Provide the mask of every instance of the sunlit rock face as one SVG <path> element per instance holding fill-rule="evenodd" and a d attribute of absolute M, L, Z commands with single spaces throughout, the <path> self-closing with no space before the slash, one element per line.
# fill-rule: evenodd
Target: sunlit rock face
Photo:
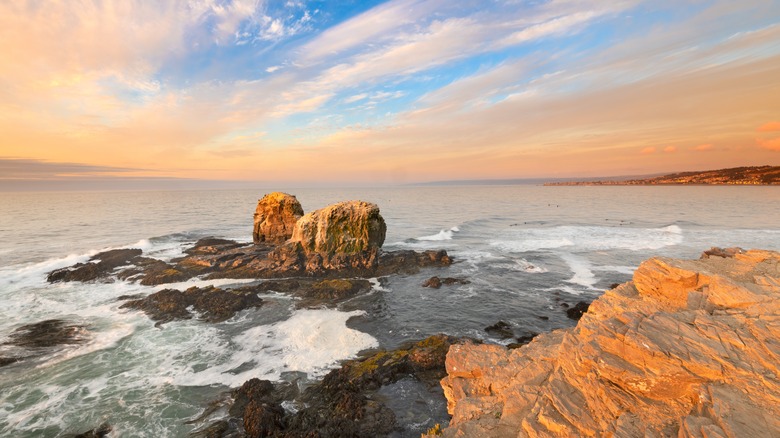
<path fill-rule="evenodd" d="M 253 241 L 256 243 L 266 242 L 267 243 L 282 243 L 290 238 L 297 221 L 304 213 L 300 203 L 295 196 L 280 192 L 274 192 L 264 196 L 258 203 L 254 216 Z"/>
<path fill-rule="evenodd" d="M 320 272 L 338 270 L 375 270 L 378 265 L 379 250 L 384 242 L 387 228 L 376 204 L 360 201 L 346 201 L 330 205 L 324 208 L 306 214 L 297 221 L 289 243 L 303 254 L 306 272 L 315 274 Z"/>
<path fill-rule="evenodd" d="M 496 345 L 453 345 L 446 357 L 447 376 L 442 382 L 453 419 L 444 436 L 579 436 L 780 437 L 780 253 L 760 250 L 707 251 L 700 260 L 650 259 L 640 265 L 632 281 L 614 288 L 592 303 L 576 327 L 537 336 L 530 344 L 511 351 Z"/>

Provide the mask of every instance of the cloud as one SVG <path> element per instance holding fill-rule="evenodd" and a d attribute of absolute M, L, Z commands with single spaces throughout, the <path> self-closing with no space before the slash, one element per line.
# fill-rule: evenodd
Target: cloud
<path fill-rule="evenodd" d="M 756 139 L 757 144 L 762 148 L 767 150 L 780 152 L 780 137 L 772 139 Z"/>
<path fill-rule="evenodd" d="M 677 147 L 675 146 L 668 146 L 663 149 L 663 151 L 666 153 L 674 153 L 677 151 Z"/>
<path fill-rule="evenodd" d="M 759 133 L 760 132 L 773 132 L 780 131 L 780 122 L 768 122 L 758 128 Z"/>
<path fill-rule="evenodd" d="M 299 51 L 300 55 L 299 61 L 305 64 L 315 63 L 370 42 L 374 44 L 392 39 L 399 29 L 426 17 L 447 4 L 445 0 L 393 0 L 380 5 L 325 31 L 317 38 L 301 47 Z"/>
<path fill-rule="evenodd" d="M 266 72 L 269 73 L 273 73 L 283 68 L 281 67 L 283 66 L 276 65 L 275 66 L 271 66 L 265 69 Z"/>
<path fill-rule="evenodd" d="M 19 158 L 4 158 L 0 157 L 0 180 L 39 179 L 55 179 L 67 177 L 86 176 L 96 176 L 101 175 L 133 172 L 138 171 L 143 169 L 137 169 L 86 164 L 82 163 L 52 162 L 44 160 Z"/>
<path fill-rule="evenodd" d="M 692 150 L 699 152 L 704 152 L 711 151 L 715 148 L 713 144 L 701 144 L 692 148 Z"/>
<path fill-rule="evenodd" d="M 369 97 L 367 93 L 362 93 L 360 94 L 354 95 L 349 97 L 345 99 L 344 100 L 343 102 L 347 104 L 354 103 L 365 99 Z"/>
<path fill-rule="evenodd" d="M 644 154 L 644 155 L 657 153 L 656 152 L 656 148 L 654 147 L 646 147 L 640 150 L 640 154 Z"/>

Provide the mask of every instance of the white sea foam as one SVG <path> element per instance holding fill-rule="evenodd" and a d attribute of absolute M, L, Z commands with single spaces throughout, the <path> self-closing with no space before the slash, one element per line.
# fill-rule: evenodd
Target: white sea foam
<path fill-rule="evenodd" d="M 534 273 L 545 273 L 549 270 L 541 266 L 536 265 L 529 262 L 525 259 L 514 260 L 517 267 L 516 269 L 523 272 Z"/>
<path fill-rule="evenodd" d="M 515 230 L 500 240 L 494 240 L 490 244 L 506 251 L 521 253 L 542 250 L 562 249 L 585 250 L 612 250 L 617 249 L 636 250 L 659 249 L 669 246 L 682 244 L 684 238 L 682 229 L 676 225 L 671 225 L 666 227 L 649 229 L 643 228 L 588 226 L 562 226 L 546 228 L 532 228 Z"/>
<path fill-rule="evenodd" d="M 567 282 L 578 285 L 591 290 L 597 290 L 594 286 L 598 281 L 598 280 L 592 271 L 592 266 L 585 258 L 574 255 L 574 254 L 565 253 L 560 255 L 561 259 L 565 261 L 574 275 Z"/>
<path fill-rule="evenodd" d="M 458 227 L 456 226 L 447 230 L 441 229 L 437 234 L 419 237 L 415 240 L 422 241 L 435 241 L 452 240 L 454 234 L 460 231 Z"/>
<path fill-rule="evenodd" d="M 201 328 L 196 339 L 184 340 L 198 350 L 199 357 L 212 356 L 210 367 L 197 371 L 193 370 L 190 362 L 182 357 L 165 364 L 162 373 L 166 382 L 184 386 L 195 386 L 217 384 L 236 386 L 253 377 L 277 380 L 283 372 L 294 371 L 305 372 L 311 377 L 319 377 L 336 365 L 338 361 L 354 357 L 362 350 L 379 346 L 377 340 L 368 334 L 346 327 L 346 322 L 350 317 L 365 314 L 361 311 L 345 312 L 329 309 L 302 309 L 294 312 L 289 319 L 273 324 L 253 327 L 230 340 L 220 338 L 217 333 L 209 333 Z M 227 357 L 225 351 L 233 351 Z"/>

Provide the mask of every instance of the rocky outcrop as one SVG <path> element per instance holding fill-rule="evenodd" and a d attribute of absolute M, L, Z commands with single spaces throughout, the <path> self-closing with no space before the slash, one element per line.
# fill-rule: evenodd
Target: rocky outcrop
<path fill-rule="evenodd" d="M 266 436 L 287 437 L 370 437 L 387 436 L 397 429 L 395 413 L 378 398 L 371 396 L 380 388 L 406 378 L 411 378 L 427 383 L 434 383 L 444 375 L 444 363 L 448 349 L 461 340 L 444 335 L 436 335 L 420 341 L 412 343 L 395 350 L 377 352 L 365 358 L 345 361 L 341 368 L 331 371 L 319 382 L 313 384 L 299 394 L 292 390 L 296 386 L 283 383 L 277 384 L 256 379 L 250 379 L 232 393 L 233 405 L 228 409 L 229 417 L 207 426 L 203 431 L 212 431 L 214 436 L 234 436 L 232 425 L 242 423 L 247 436 L 254 437 Z M 281 408 L 284 400 L 300 406 L 299 410 L 287 411 Z"/>
<path fill-rule="evenodd" d="M 190 319 L 197 315 L 200 319 L 210 322 L 219 322 L 227 320 L 241 310 L 252 307 L 258 307 L 262 306 L 262 300 L 257 295 L 257 289 L 250 287 L 225 290 L 212 286 L 202 288 L 192 287 L 182 292 L 175 289 L 164 289 L 141 299 L 134 299 L 123 304 L 120 308 L 129 308 L 143 311 L 156 321 L 158 326 L 174 320 Z"/>
<path fill-rule="evenodd" d="M 767 251 L 713 251 L 701 260 L 650 259 L 639 266 L 631 282 L 618 286 L 593 302 L 576 327 L 536 336 L 528 345 L 512 350 L 496 345 L 454 345 L 448 353 L 446 363 L 448 375 L 442 382 L 453 418 L 443 436 L 543 436 L 562 437 L 577 436 L 780 437 L 780 253 Z"/>
<path fill-rule="evenodd" d="M 72 266 L 55 270 L 48 274 L 47 279 L 50 283 L 65 281 L 81 281 L 83 282 L 92 281 L 106 277 L 116 268 L 134 263 L 139 258 L 142 253 L 142 249 L 117 249 L 102 252 L 91 257 L 87 263 L 79 263 Z"/>
<path fill-rule="evenodd" d="M 263 279 L 301 277 L 343 278 L 384 276 L 394 274 L 414 274 L 424 267 L 449 266 L 452 261 L 445 251 L 399 251 L 387 252 L 381 251 L 386 232 L 386 225 L 376 205 L 361 201 L 341 202 L 310 213 L 293 222 L 303 212 L 295 197 L 281 193 L 271 193 L 259 201 L 255 224 L 254 243 L 244 244 L 234 241 L 210 237 L 202 239 L 184 251 L 185 255 L 169 262 L 143 256 L 140 249 L 109 250 L 93 256 L 89 261 L 49 272 L 48 282 L 71 281 L 112 281 L 116 279 L 139 282 L 149 286 L 187 281 L 197 276 L 207 279 L 229 278 L 244 279 Z"/>
<path fill-rule="evenodd" d="M 296 224 L 292 234 L 291 241 L 295 251 L 302 251 L 302 256 L 305 260 L 305 268 L 307 272 L 348 269 L 376 269 L 378 252 L 384 242 L 386 233 L 386 224 L 379 212 L 379 208 L 374 204 L 362 201 L 348 201 L 334 204 L 307 214 L 300 218 Z"/>
<path fill-rule="evenodd" d="M 64 346 L 82 344 L 92 339 L 86 326 L 61 319 L 51 319 L 20 326 L 8 335 L 8 340 L 0 345 L 0 367 L 51 353 Z"/>
<path fill-rule="evenodd" d="M 287 240 L 291 237 L 297 221 L 303 216 L 304 212 L 299 202 L 296 197 L 285 193 L 278 192 L 274 192 L 264 196 L 258 203 L 254 216 L 253 241 L 256 243 L 266 242 L 267 243 L 281 243 Z"/>

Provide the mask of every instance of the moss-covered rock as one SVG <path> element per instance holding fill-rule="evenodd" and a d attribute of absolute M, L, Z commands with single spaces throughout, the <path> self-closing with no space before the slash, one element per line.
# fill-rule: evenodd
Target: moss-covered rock
<path fill-rule="evenodd" d="M 347 201 L 331 205 L 307 214 L 299 219 L 292 234 L 292 240 L 300 243 L 305 253 L 309 254 L 314 253 L 331 255 L 336 254 L 356 254 L 380 248 L 384 242 L 387 227 L 377 205 L 362 201 Z"/>

